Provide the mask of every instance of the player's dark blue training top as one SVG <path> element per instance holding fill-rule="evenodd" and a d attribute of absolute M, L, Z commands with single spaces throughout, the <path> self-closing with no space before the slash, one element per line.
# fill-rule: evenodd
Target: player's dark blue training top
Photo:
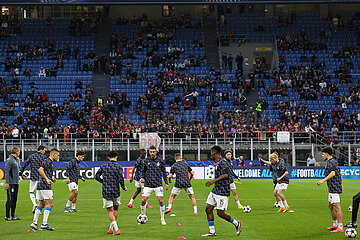
<path fill-rule="evenodd" d="M 52 180 L 53 176 L 54 176 L 52 160 L 49 158 L 47 158 L 43 160 L 41 167 L 45 168 L 44 169 L 44 172 L 45 174 L 49 180 Z M 37 186 L 37 190 L 52 190 L 51 185 L 46 182 L 45 178 L 44 178 L 40 175 L 39 181 Z"/>
<path fill-rule="evenodd" d="M 223 179 L 219 181 L 215 182 L 214 188 L 212 190 L 213 193 L 217 195 L 226 196 L 230 196 L 230 176 L 228 177 Z M 219 177 L 224 174 L 229 174 L 229 165 L 227 162 L 228 160 L 221 158 L 217 163 L 215 167 L 215 179 Z"/>
<path fill-rule="evenodd" d="M 134 180 L 139 181 L 141 176 L 141 171 L 142 171 L 145 158 L 142 158 L 140 157 L 136 160 L 135 165 L 133 171 L 134 176 Z"/>
<path fill-rule="evenodd" d="M 117 198 L 120 196 L 120 192 L 119 183 L 124 191 L 125 189 L 123 174 L 123 168 L 118 164 L 114 161 L 110 161 L 107 163 L 103 164 L 97 172 L 95 178 L 98 182 L 102 183 L 102 194 L 105 199 Z"/>
<path fill-rule="evenodd" d="M 37 181 L 39 180 L 41 176 L 40 175 L 38 171 L 39 167 L 40 168 L 43 161 L 43 160 L 47 158 L 47 157 L 39 152 L 37 152 L 32 154 L 31 154 L 24 163 L 20 171 L 22 173 L 24 172 L 26 167 L 30 164 L 30 180 Z"/>
<path fill-rule="evenodd" d="M 184 161 L 180 161 L 174 163 L 171 168 L 170 173 L 175 174 L 176 174 L 176 181 L 174 186 L 178 188 L 190 188 L 191 186 L 190 179 L 188 175 L 189 172 L 191 175 L 192 170 L 190 166 Z"/>
<path fill-rule="evenodd" d="M 82 177 L 80 174 L 79 165 L 78 167 L 79 163 L 80 162 L 75 159 L 71 159 L 66 168 L 66 171 L 65 176 L 70 178 L 70 182 L 74 182 L 74 183 L 78 184 L 78 180 L 83 178 Z"/>
<path fill-rule="evenodd" d="M 327 182 L 329 193 L 336 193 L 341 194 L 342 192 L 342 179 L 340 169 L 336 160 L 332 158 L 328 160 L 328 161 L 325 168 L 325 176 L 327 176 L 331 173 L 329 172 L 335 171 L 335 176 L 327 181 Z"/>
<path fill-rule="evenodd" d="M 227 162 L 229 166 L 229 176 L 230 184 L 234 182 L 233 178 L 234 179 L 238 179 L 238 177 L 233 170 L 233 164 L 232 160 L 229 160 L 225 159 Z"/>
<path fill-rule="evenodd" d="M 279 162 L 275 164 L 276 172 L 277 172 L 277 176 L 280 177 L 287 171 L 285 164 L 285 161 L 281 158 L 279 158 Z M 286 176 L 279 181 L 278 183 L 284 183 L 289 184 L 289 179 L 288 175 Z"/>
<path fill-rule="evenodd" d="M 270 166 L 270 170 L 272 173 L 273 181 L 277 181 L 278 175 L 277 177 L 277 172 L 276 167 L 272 162 Z"/>
<path fill-rule="evenodd" d="M 164 161 L 157 157 L 156 159 L 147 158 L 144 160 L 144 164 L 143 169 L 141 172 L 141 178 L 144 178 L 145 182 L 144 187 L 154 188 L 161 187 L 163 186 L 162 182 L 162 178 L 166 184 L 168 184 L 167 177 L 167 175 Z"/>

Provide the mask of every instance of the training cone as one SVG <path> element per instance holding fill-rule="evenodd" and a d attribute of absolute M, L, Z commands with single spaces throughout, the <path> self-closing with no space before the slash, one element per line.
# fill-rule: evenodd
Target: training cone
<path fill-rule="evenodd" d="M 34 229 L 30 229 L 26 232 L 35 232 L 35 230 Z"/>
<path fill-rule="evenodd" d="M 180 223 L 176 223 L 173 225 L 182 225 Z"/>
<path fill-rule="evenodd" d="M 181 236 L 177 239 L 187 239 L 183 236 Z"/>

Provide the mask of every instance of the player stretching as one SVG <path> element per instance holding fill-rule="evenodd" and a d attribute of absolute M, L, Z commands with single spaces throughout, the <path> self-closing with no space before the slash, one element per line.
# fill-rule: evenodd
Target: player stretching
<path fill-rule="evenodd" d="M 102 165 L 96 174 L 95 178 L 98 182 L 102 183 L 103 207 L 107 209 L 110 222 L 110 227 L 107 232 L 108 234 L 119 235 L 121 234 L 116 221 L 118 216 L 118 208 L 120 204 L 120 192 L 119 183 L 124 191 L 128 190 L 127 189 L 124 184 L 123 171 L 122 167 L 117 163 L 117 151 L 110 151 L 108 154 L 109 162 Z"/>
<path fill-rule="evenodd" d="M 209 233 L 201 235 L 205 237 L 210 236 L 216 236 L 214 222 L 214 216 L 213 211 L 215 206 L 217 209 L 217 215 L 221 218 L 231 223 L 235 226 L 237 235 L 241 234 L 241 222 L 234 219 L 228 214 L 224 212 L 227 210 L 228 202 L 228 198 L 230 195 L 229 165 L 225 159 L 221 157 L 221 149 L 218 145 L 211 148 L 211 154 L 212 158 L 216 161 L 215 174 L 215 179 L 210 181 L 206 182 L 206 186 L 210 186 L 214 184 L 214 187 L 208 196 L 206 203 L 206 211 L 209 229 Z"/>
<path fill-rule="evenodd" d="M 51 231 L 55 230 L 47 224 L 49 215 L 53 206 L 53 193 L 52 189 L 51 184 L 55 183 L 56 179 L 54 178 L 53 165 L 53 161 L 58 161 L 60 153 L 57 149 L 51 149 L 49 158 L 43 160 L 41 167 L 38 170 L 41 176 L 38 183 L 36 195 L 38 201 L 39 199 L 39 204 L 36 209 L 34 214 L 33 223 L 29 226 L 35 230 L 40 230 L 37 224 L 39 216 L 43 208 L 45 207 L 42 226 L 41 224 L 41 229 L 45 229 Z"/>
<path fill-rule="evenodd" d="M 76 153 L 76 157 L 69 162 L 66 169 L 67 182 L 69 190 L 70 191 L 72 192 L 69 198 L 65 207 L 64 207 L 66 211 L 71 212 L 80 212 L 80 211 L 76 209 L 76 204 L 78 192 L 78 180 L 80 179 L 85 183 L 86 180 L 80 175 L 79 166 L 78 166 L 80 162 L 84 160 L 85 155 L 85 151 L 79 151 Z M 70 204 L 72 204 L 71 208 L 70 209 Z"/>
<path fill-rule="evenodd" d="M 188 195 L 192 202 L 193 207 L 195 216 L 198 216 L 196 200 L 194 196 L 194 192 L 190 182 L 193 176 L 193 172 L 191 168 L 186 162 L 187 161 L 182 161 L 181 156 L 178 152 L 174 156 L 176 162 L 172 165 L 170 172 L 169 176 L 168 174 L 169 183 L 171 183 L 171 178 L 175 173 L 176 177 L 176 181 L 171 193 L 169 200 L 169 203 L 167 209 L 164 214 L 166 214 L 171 212 L 171 208 L 175 197 L 180 194 L 181 190 L 184 189 Z M 188 173 L 190 173 L 190 177 L 189 178 Z"/>
<path fill-rule="evenodd" d="M 343 214 L 341 209 L 340 200 L 340 195 L 342 192 L 342 176 L 338 164 L 336 160 L 332 158 L 333 150 L 331 147 L 326 147 L 322 149 L 322 156 L 325 161 L 327 161 L 325 169 L 325 178 L 316 183 L 321 186 L 326 180 L 327 182 L 329 194 L 328 197 L 328 205 L 331 212 L 332 217 L 333 221 L 333 225 L 326 230 L 331 230 L 331 232 L 344 232 L 343 225 Z"/>
<path fill-rule="evenodd" d="M 146 205 L 148 198 L 154 191 L 160 205 L 161 225 L 166 225 L 164 216 L 165 210 L 165 205 L 163 199 L 163 188 L 162 179 L 164 179 L 166 191 L 169 188 L 167 179 L 167 175 L 164 161 L 157 157 L 157 151 L 155 146 L 150 146 L 149 151 L 150 158 L 145 159 L 143 169 L 141 172 L 141 178 L 139 182 L 144 183 L 144 187 L 142 195 L 141 210 L 141 214 L 146 215 Z"/>
<path fill-rule="evenodd" d="M 229 175 L 230 184 L 230 188 L 233 195 L 235 201 L 238 207 L 238 209 L 243 209 L 243 207 L 240 202 L 237 194 L 236 187 L 235 183 L 233 179 L 238 179 L 239 183 L 241 181 L 240 177 L 237 176 L 233 170 L 232 155 L 232 151 L 229 149 L 228 149 L 224 152 L 226 160 L 228 160 L 229 168 L 230 177 Z"/>
<path fill-rule="evenodd" d="M 135 206 L 133 204 L 133 202 L 138 195 L 144 187 L 144 183 L 140 183 L 140 172 L 143 168 L 143 164 L 146 157 L 146 151 L 145 149 L 141 149 L 139 158 L 137 159 L 130 179 L 130 184 L 135 178 L 135 187 L 137 188 L 129 202 L 128 205 L 129 208 L 135 208 Z M 146 203 L 146 208 L 154 208 L 147 203 Z"/>
<path fill-rule="evenodd" d="M 360 192 L 353 196 L 353 200 L 352 205 L 353 206 L 352 213 L 352 221 L 351 221 L 344 227 L 351 228 L 357 228 L 357 218 L 359 206 L 360 198 Z"/>
<path fill-rule="evenodd" d="M 40 145 L 38 147 L 38 152 L 31 154 L 24 163 L 20 171 L 20 173 L 24 178 L 23 171 L 24 173 L 26 167 L 30 164 L 30 179 L 29 190 L 30 198 L 32 202 L 33 205 L 32 212 L 34 215 L 37 204 L 34 192 L 36 190 L 40 176 L 38 169 L 40 168 L 43 160 L 48 158 L 44 155 L 46 151 L 44 146 Z"/>

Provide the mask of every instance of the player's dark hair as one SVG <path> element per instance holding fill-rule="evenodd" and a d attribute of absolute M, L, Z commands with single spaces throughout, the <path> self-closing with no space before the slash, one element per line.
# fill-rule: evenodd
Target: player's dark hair
<path fill-rule="evenodd" d="M 38 146 L 38 151 L 43 150 L 45 150 L 45 146 L 41 145 Z"/>
<path fill-rule="evenodd" d="M 175 155 L 174 153 L 174 157 L 175 159 L 182 156 L 181 155 L 180 153 L 176 153 Z"/>
<path fill-rule="evenodd" d="M 79 152 L 78 150 L 76 154 L 77 158 L 79 156 L 84 156 L 85 154 L 85 152 L 81 150 Z"/>
<path fill-rule="evenodd" d="M 16 147 L 13 147 L 11 150 L 11 154 L 14 154 L 20 151 L 20 148 Z"/>
<path fill-rule="evenodd" d="M 111 151 L 109 151 L 107 155 L 109 159 L 110 158 L 114 158 L 118 156 L 117 152 L 113 150 Z"/>
<path fill-rule="evenodd" d="M 321 152 L 326 153 L 327 153 L 331 156 L 333 154 L 333 150 L 332 147 L 324 147 Z"/>
<path fill-rule="evenodd" d="M 215 146 L 212 147 L 211 150 L 216 152 L 220 154 L 221 154 L 222 150 L 220 146 L 215 145 Z"/>
<path fill-rule="evenodd" d="M 224 154 L 226 155 L 228 152 L 232 153 L 232 150 L 230 149 L 226 149 L 228 150 L 225 150 Z"/>
<path fill-rule="evenodd" d="M 146 150 L 144 149 L 140 149 L 140 152 L 145 152 L 146 154 Z"/>
<path fill-rule="evenodd" d="M 149 148 L 149 149 L 153 149 L 157 150 L 157 148 L 153 145 L 152 144 Z"/>
<path fill-rule="evenodd" d="M 58 149 L 54 148 L 50 150 L 50 153 L 56 152 L 60 152 Z"/>

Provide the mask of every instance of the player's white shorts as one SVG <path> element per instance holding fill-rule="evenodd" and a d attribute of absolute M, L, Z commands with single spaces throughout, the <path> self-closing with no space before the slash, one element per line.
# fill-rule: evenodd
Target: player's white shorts
<path fill-rule="evenodd" d="M 143 190 L 144 186 L 144 183 L 139 182 L 141 181 L 135 180 L 135 187 L 138 188 L 142 188 Z"/>
<path fill-rule="evenodd" d="M 217 195 L 211 192 L 210 193 L 208 196 L 206 203 L 210 205 L 215 206 L 218 210 L 222 210 L 226 211 L 228 206 L 228 197 L 226 196 Z"/>
<path fill-rule="evenodd" d="M 120 205 L 121 204 L 121 200 L 120 196 L 117 198 L 113 198 L 107 199 L 103 198 L 103 208 L 110 208 L 116 205 Z"/>
<path fill-rule="evenodd" d="M 288 184 L 284 183 L 277 183 L 275 187 L 275 190 L 281 190 L 286 191 L 288 186 Z"/>
<path fill-rule="evenodd" d="M 36 199 L 40 201 L 47 200 L 52 200 L 53 198 L 53 191 L 51 190 L 37 190 L 36 193 Z"/>
<path fill-rule="evenodd" d="M 340 203 L 340 194 L 336 193 L 329 193 L 328 197 L 328 201 L 331 203 L 329 204 Z"/>
<path fill-rule="evenodd" d="M 33 192 L 37 189 L 38 181 L 32 180 L 30 180 L 29 188 L 29 192 L 31 193 L 35 193 Z"/>
<path fill-rule="evenodd" d="M 159 187 L 155 188 L 144 187 L 143 191 L 142 196 L 148 197 L 153 193 L 151 192 L 155 192 L 155 195 L 158 197 L 163 196 L 163 187 Z"/>
<path fill-rule="evenodd" d="M 173 194 L 177 196 L 178 195 L 179 195 L 182 189 L 182 188 L 173 187 L 172 192 L 171 190 L 171 194 Z M 193 188 L 191 187 L 187 188 L 184 188 L 184 189 L 188 195 L 193 195 L 194 193 Z"/>
<path fill-rule="evenodd" d="M 77 184 L 74 182 L 70 182 L 68 185 L 69 191 L 78 190 L 78 184 Z"/>
<path fill-rule="evenodd" d="M 232 190 L 236 190 L 236 186 L 235 182 L 234 182 L 230 184 L 230 189 Z"/>

